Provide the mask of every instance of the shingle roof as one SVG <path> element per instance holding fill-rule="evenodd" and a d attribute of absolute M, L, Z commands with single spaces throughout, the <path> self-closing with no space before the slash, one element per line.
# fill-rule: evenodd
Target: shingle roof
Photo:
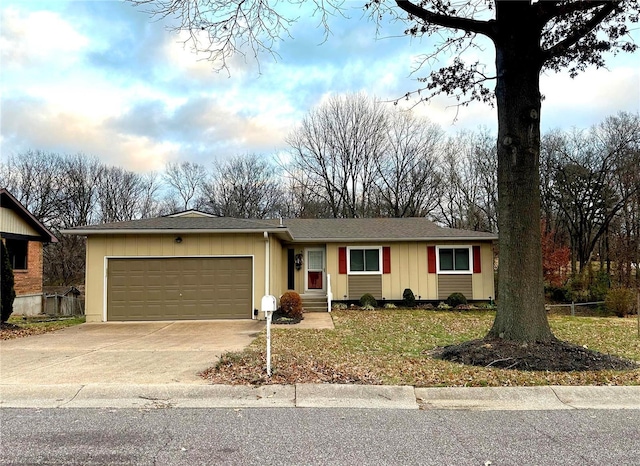
<path fill-rule="evenodd" d="M 279 220 L 260 220 L 223 217 L 161 217 L 72 228 L 63 232 L 84 235 L 99 234 L 203 232 L 221 233 L 228 232 L 276 232 L 284 234 L 289 241 L 300 242 L 318 241 L 325 242 L 356 241 L 397 241 L 438 239 L 439 240 L 490 240 L 497 239 L 496 234 L 465 230 L 444 228 L 424 218 L 374 218 L 352 219 L 284 219 L 282 227 Z"/>
<path fill-rule="evenodd" d="M 284 221 L 285 226 L 289 229 L 294 239 L 299 240 L 345 241 L 362 240 L 396 240 L 452 239 L 496 239 L 496 235 L 489 233 L 456 229 L 444 228 L 427 219 L 413 217 L 415 218 L 369 218 L 347 219 L 289 219 Z"/>
<path fill-rule="evenodd" d="M 115 233 L 136 230 L 174 230 L 178 231 L 199 230 L 209 230 L 213 231 L 220 230 L 270 230 L 278 225 L 268 221 L 243 219 L 227 217 L 196 217 L 180 216 L 178 217 L 161 217 L 93 225 L 76 227 L 67 231 L 71 233 L 80 231 L 95 232 L 99 231 L 104 232 L 111 231 Z"/>

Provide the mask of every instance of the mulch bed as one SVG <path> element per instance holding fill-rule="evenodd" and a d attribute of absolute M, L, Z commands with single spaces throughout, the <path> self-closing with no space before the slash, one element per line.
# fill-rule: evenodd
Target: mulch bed
<path fill-rule="evenodd" d="M 632 361 L 591 350 L 583 346 L 576 345 L 556 339 L 548 342 L 522 343 L 510 341 L 477 339 L 443 347 L 430 351 L 433 357 L 444 360 L 477 366 L 534 371 L 558 371 L 562 372 L 579 371 L 622 370 L 636 369 L 640 368 L 640 364 Z"/>
<path fill-rule="evenodd" d="M 276 324 L 287 325 L 300 323 L 305 317 L 292 318 L 279 311 L 275 311 L 272 315 L 272 324 Z"/>

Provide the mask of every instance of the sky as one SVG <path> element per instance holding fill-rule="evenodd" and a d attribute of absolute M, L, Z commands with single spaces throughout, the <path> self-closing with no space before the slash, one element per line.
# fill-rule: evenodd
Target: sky
<path fill-rule="evenodd" d="M 161 170 L 169 162 L 189 161 L 207 165 L 219 159 L 250 153 L 269 155 L 287 150 L 286 135 L 315 107 L 332 95 L 362 92 L 384 101 L 392 101 L 419 87 L 416 77 L 429 73 L 427 68 L 413 74 L 416 60 L 431 49 L 433 39 L 414 40 L 402 35 L 401 24 L 386 22 L 380 30 L 363 16 L 360 2 L 347 2 L 346 17 L 330 17 L 331 34 L 325 39 L 317 18 L 302 10 L 299 21 L 290 30 L 291 37 L 275 45 L 277 58 L 264 54 L 258 60 L 233 57 L 228 71 L 216 72 L 211 64 L 184 45 L 181 37 L 168 29 L 172 20 L 158 21 L 128 3 L 112 0 L 1 0 L 0 7 L 0 154 L 1 159 L 30 150 L 98 156 L 104 163 L 139 172 Z M 640 112 L 640 53 L 620 55 L 609 60 L 607 69 L 591 69 L 572 80 L 566 73 L 542 75 L 541 86 L 544 99 L 541 118 L 542 130 L 590 127 L 621 111 Z M 457 109 L 455 100 L 439 97 L 426 104 L 411 105 L 413 112 L 441 125 L 448 133 L 482 127 L 496 130 L 496 109 L 481 103 Z M 491 63 L 494 56 L 487 50 L 478 57 Z M 632 31 L 635 42 L 640 43 L 639 29 Z"/>

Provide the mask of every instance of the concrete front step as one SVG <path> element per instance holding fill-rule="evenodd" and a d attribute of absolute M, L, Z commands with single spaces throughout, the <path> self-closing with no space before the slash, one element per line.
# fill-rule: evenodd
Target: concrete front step
<path fill-rule="evenodd" d="M 327 308 L 328 306 L 326 297 L 304 297 L 303 295 L 302 300 L 303 307 L 306 312 L 327 312 Z"/>

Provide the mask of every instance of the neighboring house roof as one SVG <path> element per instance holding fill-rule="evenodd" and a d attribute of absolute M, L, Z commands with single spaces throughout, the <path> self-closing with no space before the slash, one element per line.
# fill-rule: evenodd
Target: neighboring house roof
<path fill-rule="evenodd" d="M 107 234 L 216 233 L 246 233 L 265 232 L 274 233 L 291 242 L 344 242 L 367 241 L 469 240 L 496 240 L 498 235 L 490 233 L 456 229 L 444 228 L 424 218 L 375 218 L 353 219 L 300 219 L 266 220 L 242 219 L 226 217 L 163 217 L 78 227 L 63 231 L 63 233 L 82 235 Z"/>
<path fill-rule="evenodd" d="M 45 242 L 58 242 L 58 240 L 52 232 L 48 229 L 32 214 L 6 189 L 2 188 L 0 191 L 0 207 L 8 209 L 14 212 L 28 225 L 37 233 L 38 236 L 17 234 L 7 231 L 1 231 L 2 237 L 10 238 L 13 237 L 26 239 L 34 241 Z M 4 224 L 0 221 L 0 225 Z"/>
<path fill-rule="evenodd" d="M 200 211 L 194 209 L 190 209 L 184 211 L 172 213 L 172 214 L 166 215 L 163 217 L 216 217 L 218 216 L 212 214 Z"/>

